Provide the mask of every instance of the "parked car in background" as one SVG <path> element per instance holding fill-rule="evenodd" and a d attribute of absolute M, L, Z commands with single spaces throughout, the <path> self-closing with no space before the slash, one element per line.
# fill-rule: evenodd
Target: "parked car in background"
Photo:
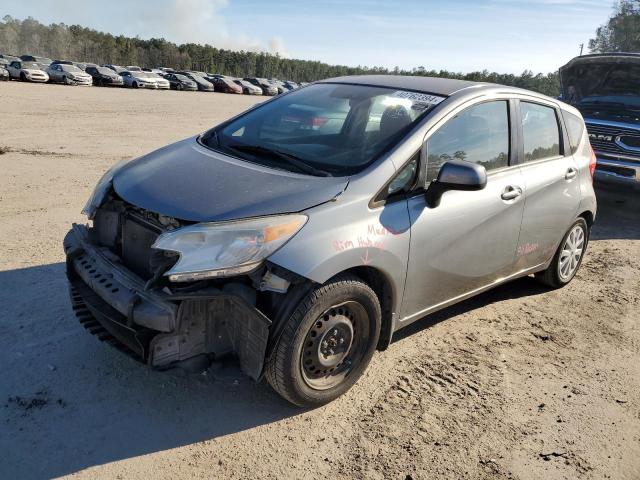
<path fill-rule="evenodd" d="M 52 62 L 52 60 L 46 57 L 42 57 L 30 55 L 21 55 L 20 58 L 22 61 L 33 62 L 49 66 Z"/>
<path fill-rule="evenodd" d="M 261 88 L 263 95 L 273 96 L 278 94 L 278 90 L 276 86 L 272 85 L 269 81 L 263 78 L 253 77 L 247 77 L 243 79 L 260 88 Z"/>
<path fill-rule="evenodd" d="M 175 73 L 165 73 L 164 77 L 169 83 L 171 89 L 178 90 L 197 91 L 198 87 L 197 83 L 184 75 Z"/>
<path fill-rule="evenodd" d="M 45 83 L 49 80 L 49 76 L 43 66 L 35 62 L 19 60 L 20 61 L 14 61 L 9 64 L 7 68 L 11 78 L 25 81 L 41 83 Z"/>
<path fill-rule="evenodd" d="M 269 83 L 277 88 L 278 95 L 279 94 L 285 93 L 289 91 L 289 88 L 284 85 L 284 83 L 276 79 L 268 79 Z"/>
<path fill-rule="evenodd" d="M 214 88 L 213 84 L 198 74 L 190 71 L 180 71 L 175 73 L 177 73 L 185 76 L 193 81 L 195 81 L 197 85 L 198 91 L 214 92 Z"/>
<path fill-rule="evenodd" d="M 116 73 L 121 75 L 123 72 L 127 71 L 127 69 L 123 67 L 118 65 L 114 65 L 104 64 L 102 66 L 110 69 Z"/>
<path fill-rule="evenodd" d="M 119 87 L 124 85 L 123 78 L 112 70 L 106 67 L 94 66 L 88 66 L 85 71 L 93 78 L 93 84 L 97 86 L 115 86 Z"/>
<path fill-rule="evenodd" d="M 167 80 L 153 73 L 141 71 L 125 71 L 121 74 L 125 86 L 133 88 L 162 89 L 169 89 L 170 85 Z"/>
<path fill-rule="evenodd" d="M 618 187 L 627 185 L 640 191 L 640 54 L 608 53 L 581 56 L 574 59 L 560 69 L 560 75 L 563 100 L 574 106 L 582 113 L 593 149 L 597 158 L 595 174 L 596 181 Z M 577 130 L 578 121 L 571 119 L 564 119 Z"/>
<path fill-rule="evenodd" d="M 504 86 L 439 78 L 375 75 L 328 79 L 262 104 L 205 132 L 112 168 L 100 180 L 84 209 L 89 225 L 74 225 L 64 240 L 73 309 L 90 331 L 119 345 L 151 367 L 164 368 L 198 357 L 205 366 L 209 358 L 235 353 L 243 371 L 255 379 L 265 378 L 282 397 L 299 406 L 312 407 L 327 403 L 346 392 L 362 376 L 376 349 L 387 349 L 395 332 L 431 313 L 515 279 L 533 274 L 550 288 L 562 288 L 572 281 L 584 257 L 597 207 L 592 182 L 593 159 L 583 123 L 579 137 L 564 117 L 581 118 L 576 108 L 536 93 Z M 306 123 L 290 124 L 290 117 L 301 111 L 343 119 L 342 129 L 310 129 Z"/>
<path fill-rule="evenodd" d="M 262 95 L 262 89 L 259 87 L 245 80 L 241 79 L 234 79 L 233 81 L 243 89 L 243 93 L 249 95 Z"/>
<path fill-rule="evenodd" d="M 131 71 L 142 71 L 142 68 L 138 66 L 133 65 L 131 66 L 126 66 L 126 70 Z"/>
<path fill-rule="evenodd" d="M 67 60 L 55 60 L 50 63 L 50 65 L 62 64 L 71 65 L 75 64 L 74 63 L 74 62 Z"/>
<path fill-rule="evenodd" d="M 0 54 L 0 59 L 4 59 L 7 60 L 7 64 L 12 62 L 13 61 L 21 60 L 20 59 L 20 58 L 16 56 L 8 54 Z"/>
<path fill-rule="evenodd" d="M 53 64 L 48 67 L 47 72 L 50 81 L 54 83 L 63 83 L 67 85 L 77 85 L 90 86 L 93 82 L 92 76 L 73 65 L 63 64 L 57 63 L 59 64 Z"/>
<path fill-rule="evenodd" d="M 282 83 L 284 83 L 284 86 L 290 90 L 293 90 L 299 88 L 301 87 L 295 82 L 291 81 L 286 81 Z"/>
<path fill-rule="evenodd" d="M 73 66 L 74 65 L 79 68 L 83 71 L 86 71 L 87 68 L 91 66 L 97 66 L 97 65 L 93 63 L 79 62 L 73 62 Z"/>
<path fill-rule="evenodd" d="M 0 59 L 0 81 L 6 81 L 10 80 L 10 76 L 8 71 L 6 68 L 8 64 L 1 61 L 5 59 Z"/>
<path fill-rule="evenodd" d="M 243 94 L 243 88 L 235 83 L 230 79 L 226 77 L 216 77 L 218 78 L 213 78 L 212 82 L 214 86 L 214 90 L 218 92 L 236 94 Z"/>

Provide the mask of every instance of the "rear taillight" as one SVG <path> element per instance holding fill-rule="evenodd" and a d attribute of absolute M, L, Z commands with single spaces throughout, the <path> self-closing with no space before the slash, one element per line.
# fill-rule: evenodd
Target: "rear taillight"
<path fill-rule="evenodd" d="M 590 145 L 590 150 L 591 154 L 589 164 L 589 171 L 592 179 L 593 179 L 596 167 L 596 155 L 592 147 Z"/>

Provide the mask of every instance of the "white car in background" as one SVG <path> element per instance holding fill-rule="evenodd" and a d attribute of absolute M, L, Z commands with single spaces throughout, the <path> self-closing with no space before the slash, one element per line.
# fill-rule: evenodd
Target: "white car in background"
<path fill-rule="evenodd" d="M 169 82 L 165 79 L 154 73 L 141 71 L 125 71 L 120 74 L 126 87 L 135 88 L 164 89 L 168 90 L 170 86 Z"/>
<path fill-rule="evenodd" d="M 69 85 L 78 85 L 91 86 L 93 83 L 93 77 L 75 65 L 72 65 L 59 63 L 55 63 L 50 65 L 47 71 L 51 82 L 62 83 Z"/>
<path fill-rule="evenodd" d="M 10 63 L 7 68 L 11 79 L 16 79 L 33 82 L 45 83 L 49 80 L 49 76 L 39 63 L 28 61 L 17 60 Z"/>

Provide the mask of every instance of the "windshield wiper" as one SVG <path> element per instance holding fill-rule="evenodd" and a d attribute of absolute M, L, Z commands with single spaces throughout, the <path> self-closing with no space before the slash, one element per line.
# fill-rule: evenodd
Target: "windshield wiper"
<path fill-rule="evenodd" d="M 238 151 L 251 152 L 260 154 L 261 153 L 271 155 L 283 160 L 294 166 L 301 171 L 312 175 L 328 177 L 333 175 L 329 172 L 315 167 L 294 155 L 264 146 L 260 145 L 236 144 L 229 145 L 222 145 L 226 148 Z"/>

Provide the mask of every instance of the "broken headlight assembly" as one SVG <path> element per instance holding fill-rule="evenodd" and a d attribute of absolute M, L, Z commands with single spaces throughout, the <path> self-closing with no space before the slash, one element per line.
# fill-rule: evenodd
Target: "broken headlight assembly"
<path fill-rule="evenodd" d="M 306 224 L 307 216 L 300 214 L 270 216 L 236 221 L 213 223 L 201 223 L 185 227 L 160 235 L 151 248 L 175 252 L 181 256 L 178 261 L 165 275 L 173 282 L 183 282 L 231 276 L 251 272 L 295 235 Z"/>
<path fill-rule="evenodd" d="M 112 182 L 115 175 L 122 167 L 130 161 L 128 158 L 119 162 L 113 166 L 100 178 L 87 202 L 82 210 L 82 213 L 87 216 L 89 220 L 92 220 L 97 209 L 103 202 L 111 187 Z"/>

